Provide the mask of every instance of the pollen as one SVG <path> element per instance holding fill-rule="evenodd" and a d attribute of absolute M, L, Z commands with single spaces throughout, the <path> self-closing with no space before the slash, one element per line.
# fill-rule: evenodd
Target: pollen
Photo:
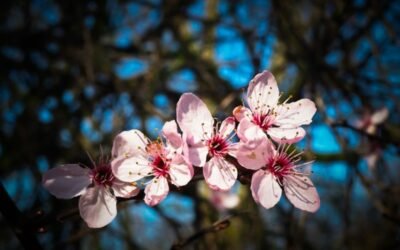
<path fill-rule="evenodd" d="M 247 158 L 252 159 L 256 159 L 256 155 L 255 152 L 250 153 L 252 154 L 247 155 Z"/>

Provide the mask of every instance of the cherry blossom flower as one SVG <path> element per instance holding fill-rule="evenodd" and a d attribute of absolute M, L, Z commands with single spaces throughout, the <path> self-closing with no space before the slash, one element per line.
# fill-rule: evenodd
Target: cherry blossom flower
<path fill-rule="evenodd" d="M 367 148 L 367 152 L 365 156 L 364 157 L 365 160 L 369 169 L 372 170 L 377 166 L 377 163 L 378 161 L 381 157 L 383 153 L 383 151 L 379 143 L 373 143 Z"/>
<path fill-rule="evenodd" d="M 265 137 L 259 145 L 255 146 L 251 144 L 241 143 L 238 149 L 237 159 L 242 166 L 249 169 L 256 170 L 252 177 L 251 184 L 251 188 L 253 199 L 267 209 L 272 207 L 279 201 L 283 189 L 289 201 L 296 207 L 302 210 L 313 212 L 317 211 L 320 205 L 320 200 L 316 189 L 311 181 L 308 177 L 311 173 L 311 162 L 307 162 L 302 164 L 297 164 L 300 159 L 302 152 L 298 153 L 294 150 L 289 153 L 290 144 L 280 144 L 276 150 L 272 143 Z"/>
<path fill-rule="evenodd" d="M 236 185 L 235 185 L 231 189 L 226 191 L 222 190 L 214 190 L 210 189 L 206 183 L 199 183 L 198 188 L 198 192 L 201 196 L 203 198 L 209 201 L 211 205 L 215 207 L 216 210 L 223 214 L 229 210 L 234 208 L 238 206 L 240 202 L 239 191 L 241 187 L 242 186 Z"/>
<path fill-rule="evenodd" d="M 211 192 L 210 197 L 211 198 L 209 198 L 211 202 L 218 211 L 223 212 L 229 209 L 233 209 L 234 208 L 238 205 L 240 201 L 239 197 L 237 193 L 231 192 L 231 190 L 227 191 L 217 191 L 219 190 Z"/>
<path fill-rule="evenodd" d="M 138 130 L 131 130 L 120 133 L 115 139 L 112 151 L 115 158 L 112 162 L 112 170 L 116 177 L 127 182 L 135 182 L 142 179 L 150 179 L 145 189 L 145 203 L 151 206 L 157 205 L 166 197 L 169 192 L 169 182 L 179 187 L 187 184 L 193 176 L 193 169 L 191 165 L 182 154 L 182 147 L 183 145 L 181 137 L 177 130 L 177 126 L 175 121 L 169 121 L 163 126 L 162 135 L 165 139 L 165 143 L 160 139 L 155 141 L 151 141 Z"/>
<path fill-rule="evenodd" d="M 266 132 L 275 142 L 294 143 L 302 139 L 305 135 L 305 130 L 300 126 L 310 124 L 315 113 L 316 109 L 314 102 L 308 99 L 304 99 L 291 103 L 287 103 L 288 99 L 283 104 L 278 104 L 280 96 L 276 81 L 273 75 L 269 71 L 264 71 L 255 76 L 250 82 L 247 92 L 247 101 L 249 108 L 243 106 L 239 106 L 234 109 L 233 114 L 240 123 L 239 126 L 244 127 L 242 139 L 254 142 L 263 138 Z"/>
<path fill-rule="evenodd" d="M 367 109 L 363 116 L 354 122 L 354 126 L 359 129 L 370 135 L 376 135 L 378 128 L 378 126 L 384 123 L 387 119 L 389 115 L 389 110 L 385 107 L 373 112 Z M 383 151 L 379 143 L 375 142 L 370 142 L 368 147 L 364 148 L 366 149 L 365 159 L 370 170 L 374 169 L 377 163 L 383 152 Z"/>
<path fill-rule="evenodd" d="M 225 210 L 234 208 L 238 205 L 239 205 L 240 200 L 238 195 L 229 191 L 215 191 L 213 192 L 212 192 L 210 200 L 217 210 L 221 212 L 225 211 Z"/>
<path fill-rule="evenodd" d="M 377 126 L 383 123 L 388 117 L 389 113 L 388 108 L 384 107 L 372 113 L 370 111 L 366 111 L 364 115 L 359 119 L 355 122 L 355 127 L 362 130 L 371 135 L 376 134 L 377 128 Z"/>
<path fill-rule="evenodd" d="M 191 93 L 186 93 L 182 95 L 177 104 L 177 121 L 183 133 L 186 145 L 185 149 L 185 153 L 192 164 L 203 168 L 204 177 L 209 187 L 215 190 L 228 190 L 233 186 L 237 178 L 237 170 L 235 166 L 226 159 L 228 155 L 234 155 L 236 150 L 236 143 L 230 142 L 235 128 L 235 117 L 229 117 L 224 120 L 219 127 L 214 127 L 214 120 L 206 105 L 195 95 Z"/>
<path fill-rule="evenodd" d="M 133 184 L 123 182 L 117 179 L 113 174 L 109 163 L 100 162 L 99 164 L 94 164 L 94 169 L 84 168 L 77 164 L 68 164 L 53 168 L 44 173 L 42 182 L 45 188 L 53 195 L 61 199 L 69 199 L 80 195 L 79 204 L 79 208 L 80 214 L 89 227 L 94 228 L 98 228 L 103 227 L 111 222 L 115 217 L 117 213 L 117 202 L 116 197 L 128 198 L 137 195 L 140 190 Z"/>

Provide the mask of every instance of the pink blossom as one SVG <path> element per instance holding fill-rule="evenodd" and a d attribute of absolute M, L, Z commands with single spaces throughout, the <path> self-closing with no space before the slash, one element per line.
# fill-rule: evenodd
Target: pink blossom
<path fill-rule="evenodd" d="M 127 182 L 135 182 L 144 178 L 149 178 L 151 179 L 146 186 L 145 191 L 145 201 L 147 205 L 154 206 L 161 202 L 167 195 L 169 191 L 169 182 L 179 187 L 187 184 L 193 176 L 193 168 L 187 161 L 182 154 L 182 140 L 177 128 L 175 121 L 169 121 L 164 126 L 162 130 L 162 135 L 166 140 L 165 144 L 161 139 L 152 142 L 138 130 L 131 130 L 120 133 L 115 139 L 112 151 L 115 158 L 112 162 L 112 170 L 116 177 Z"/>
<path fill-rule="evenodd" d="M 355 122 L 355 127 L 362 130 L 371 135 L 376 134 L 377 126 L 383 123 L 388 117 L 389 113 L 388 108 L 384 107 L 372 113 L 370 111 L 366 111 L 364 115 L 359 119 Z"/>
<path fill-rule="evenodd" d="M 253 141 L 259 140 L 264 137 L 266 132 L 275 142 L 293 143 L 302 139 L 305 135 L 305 130 L 300 126 L 310 124 L 315 113 L 316 109 L 314 102 L 308 99 L 304 99 L 291 103 L 286 103 L 278 104 L 280 96 L 278 87 L 274 77 L 269 71 L 264 71 L 255 76 L 250 82 L 247 92 L 247 101 L 249 108 L 241 106 L 236 107 L 233 112 L 236 119 L 240 122 L 239 126 L 244 127 L 242 137 L 244 140 Z"/>
<path fill-rule="evenodd" d="M 103 227 L 111 222 L 115 217 L 117 213 L 116 203 L 117 205 L 116 197 L 121 197 L 128 198 L 136 195 L 140 191 L 136 186 L 131 183 L 126 183 L 116 179 L 113 174 L 109 163 L 101 163 L 95 165 L 93 169 L 83 168 L 76 164 L 67 164 L 51 169 L 44 174 L 42 182 L 45 188 L 52 194 L 58 198 L 63 199 L 69 199 L 80 195 L 79 204 L 79 208 L 80 214 L 90 228 L 98 228 Z"/>
<path fill-rule="evenodd" d="M 211 192 L 210 197 L 211 198 L 209 198 L 211 202 L 218 211 L 222 212 L 228 209 L 232 209 L 236 207 L 239 204 L 240 200 L 238 194 L 230 190 L 228 191 L 215 191 Z"/>
<path fill-rule="evenodd" d="M 237 170 L 235 166 L 227 160 L 226 156 L 235 154 L 236 144 L 231 142 L 232 134 L 235 128 L 235 119 L 231 117 L 226 118 L 219 127 L 214 127 L 214 120 L 206 105 L 195 95 L 191 93 L 185 93 L 180 98 L 177 105 L 177 121 L 180 127 L 183 132 L 186 144 L 185 153 L 192 164 L 203 168 L 203 174 L 208 185 L 215 190 L 227 190 L 231 188 L 237 179 Z"/>
<path fill-rule="evenodd" d="M 375 143 L 374 145 L 374 143 L 367 149 L 368 151 L 364 158 L 366 161 L 367 165 L 370 170 L 373 170 L 376 166 L 378 161 L 383 153 L 381 148 L 379 144 Z"/>
<path fill-rule="evenodd" d="M 378 126 L 384 123 L 387 119 L 389 115 L 389 110 L 385 107 L 382 108 L 373 112 L 368 109 L 364 112 L 363 116 L 354 122 L 354 126 L 359 129 L 370 135 L 376 135 L 378 128 Z M 383 151 L 379 143 L 371 141 L 365 149 L 366 153 L 364 157 L 369 168 L 371 171 L 375 168 L 377 163 L 383 152 Z"/>
<path fill-rule="evenodd" d="M 239 163 L 246 168 L 256 170 L 252 177 L 251 184 L 252 195 L 255 201 L 259 203 L 267 209 L 272 207 L 279 201 L 283 189 L 289 201 L 296 207 L 302 210 L 313 212 L 317 211 L 320 205 L 320 200 L 316 189 L 311 181 L 308 177 L 311 173 L 310 169 L 311 162 L 301 164 L 297 164 L 302 153 L 297 153 L 293 150 L 290 154 L 288 151 L 290 144 L 280 144 L 277 150 L 266 137 L 256 147 L 251 144 L 241 143 L 238 150 L 237 158 Z"/>

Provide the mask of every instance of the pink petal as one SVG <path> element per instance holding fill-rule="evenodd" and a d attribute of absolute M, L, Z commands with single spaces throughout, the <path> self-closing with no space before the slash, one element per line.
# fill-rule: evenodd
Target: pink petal
<path fill-rule="evenodd" d="M 237 134 L 241 141 L 242 141 L 249 144 L 253 144 L 255 145 L 259 143 L 259 142 L 267 137 L 263 130 L 258 126 L 253 123 L 250 120 L 244 119 L 238 124 Z"/>
<path fill-rule="evenodd" d="M 135 185 L 137 184 L 133 183 L 123 182 L 118 180 L 114 180 L 112 187 L 114 195 L 117 197 L 129 198 L 137 195 L 140 191 L 140 189 Z"/>
<path fill-rule="evenodd" d="M 111 222 L 115 217 L 117 213 L 116 202 L 116 198 L 111 194 L 109 190 L 101 186 L 96 187 L 88 188 L 85 194 L 82 195 L 79 200 L 79 208 L 80 214 L 90 228 L 100 228 L 105 226 Z"/>
<path fill-rule="evenodd" d="M 145 150 L 148 140 L 148 139 L 141 131 L 133 129 L 133 130 L 126 131 L 122 132 L 115 137 L 113 144 L 112 150 L 112 154 L 113 158 L 122 157 L 128 158 L 134 155 L 141 155 L 145 154 Z"/>
<path fill-rule="evenodd" d="M 144 193 L 145 191 L 145 198 L 144 200 L 146 204 L 150 206 L 154 206 L 160 203 L 167 195 L 169 191 L 168 181 L 165 177 L 159 176 L 161 177 L 155 177 L 146 187 Z"/>
<path fill-rule="evenodd" d="M 389 113 L 388 109 L 385 107 L 381 109 L 376 111 L 376 112 L 372 114 L 371 118 L 371 122 L 374 124 L 380 124 L 384 122 L 388 117 Z"/>
<path fill-rule="evenodd" d="M 204 102 L 200 100 L 197 96 L 191 93 L 184 93 L 180 98 L 177 104 L 177 112 L 176 110 L 177 117 L 177 121 L 182 131 L 188 133 L 197 138 L 204 139 L 212 137 L 214 120 L 210 112 Z"/>
<path fill-rule="evenodd" d="M 312 122 L 312 118 L 316 111 L 316 107 L 313 101 L 306 99 L 301 99 L 301 100 L 291 103 L 279 105 L 276 111 L 277 112 L 277 116 L 274 124 L 281 127 L 290 128 L 300 127 L 298 126 L 309 124 Z"/>
<path fill-rule="evenodd" d="M 279 98 L 279 90 L 275 79 L 273 75 L 268 71 L 264 71 L 256 75 L 250 82 L 247 93 L 247 100 L 251 110 L 254 112 L 257 108 L 259 110 L 264 109 L 266 110 L 274 107 L 277 105 Z"/>
<path fill-rule="evenodd" d="M 206 181 L 210 188 L 217 190 L 229 190 L 234 184 L 237 178 L 237 170 L 235 166 L 222 158 L 213 157 L 206 163 L 203 169 L 203 173 Z"/>
<path fill-rule="evenodd" d="M 251 145 L 244 143 L 240 143 L 236 156 L 239 164 L 248 169 L 257 170 L 262 167 L 266 165 L 266 160 L 269 156 L 274 154 L 273 144 L 265 137 L 258 145 Z"/>
<path fill-rule="evenodd" d="M 289 128 L 271 127 L 273 128 L 269 128 L 267 132 L 270 137 L 276 142 L 281 143 L 289 143 L 289 144 L 298 142 L 299 141 L 305 136 L 305 131 L 304 129 L 300 127 L 296 128 Z"/>
<path fill-rule="evenodd" d="M 86 187 L 90 185 L 92 181 L 90 177 L 90 169 L 83 168 L 76 164 L 66 164 L 49 170 L 43 175 L 42 182 L 43 186 L 53 195 L 61 199 L 69 199 L 80 195 L 86 191 Z"/>
<path fill-rule="evenodd" d="M 236 158 L 236 156 L 238 152 L 239 144 L 241 143 L 231 143 L 228 147 L 228 154 L 231 156 Z"/>
<path fill-rule="evenodd" d="M 275 178 L 269 171 L 260 170 L 253 174 L 251 183 L 251 187 L 252 195 L 255 201 L 259 203 L 264 207 L 268 209 L 274 206 L 279 200 L 282 194 L 282 190 Z"/>
<path fill-rule="evenodd" d="M 243 119 L 247 119 L 251 120 L 252 116 L 252 112 L 247 108 L 243 106 L 238 106 L 234 108 L 233 113 L 234 116 L 237 120 L 239 122 Z"/>
<path fill-rule="evenodd" d="M 297 208 L 310 212 L 315 212 L 319 209 L 320 205 L 320 200 L 316 189 L 311 181 L 308 177 L 304 176 L 288 176 L 283 179 L 283 184 L 286 196 L 291 203 Z"/>
<path fill-rule="evenodd" d="M 365 159 L 367 163 L 368 168 L 371 170 L 373 170 L 376 166 L 377 162 L 379 159 L 380 154 L 379 151 L 374 151 L 376 152 L 371 152 L 371 153 L 365 156 Z"/>
<path fill-rule="evenodd" d="M 162 129 L 162 134 L 166 139 L 169 145 L 170 145 L 175 149 L 179 149 L 182 145 L 182 140 L 181 136 L 178 132 L 177 125 L 175 121 L 173 120 L 165 123 Z"/>
<path fill-rule="evenodd" d="M 171 181 L 174 185 L 179 186 L 183 186 L 187 184 L 192 178 L 194 174 L 193 167 L 185 161 L 184 157 L 181 155 L 176 155 L 173 159 L 170 164 L 170 168 L 169 172 L 171 179 Z"/>
<path fill-rule="evenodd" d="M 367 126 L 364 128 L 364 129 L 366 133 L 373 135 L 376 133 L 377 127 L 375 124 L 371 124 Z"/>
<path fill-rule="evenodd" d="M 236 125 L 235 118 L 231 116 L 231 117 L 226 118 L 221 124 L 219 131 L 219 133 L 223 138 L 227 138 L 231 135 L 234 130 Z"/>
<path fill-rule="evenodd" d="M 206 142 L 202 141 L 194 142 L 193 137 L 186 136 L 184 132 L 183 137 L 185 140 L 184 151 L 183 149 L 184 154 L 192 165 L 200 167 L 203 167 L 206 161 L 206 159 L 208 152 L 208 148 L 205 143 Z"/>
<path fill-rule="evenodd" d="M 149 160 L 147 158 L 140 156 L 135 157 L 127 158 L 117 158 L 112 161 L 111 165 L 113 173 L 116 177 L 122 181 L 127 182 L 134 182 L 144 177 L 152 174 L 153 169 L 150 164 Z"/>

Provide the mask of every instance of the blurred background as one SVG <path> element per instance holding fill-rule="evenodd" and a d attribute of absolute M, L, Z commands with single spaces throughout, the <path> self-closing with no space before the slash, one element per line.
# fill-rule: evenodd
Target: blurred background
<path fill-rule="evenodd" d="M 400 108 L 400 2 L 387 0 L 321 1 L 252 1 L 206 0 L 202 1 L 154 0 L 131 1 L 117 0 L 103 0 L 97 1 L 7 0 L 0 3 L 0 170 L 1 186 L 0 249 L 21 249 L 22 245 L 50 249 L 168 249 L 185 245 L 185 249 L 397 249 L 400 245 Z M 230 193 L 218 194 L 211 192 L 200 180 L 171 193 L 158 207 L 150 208 L 141 201 L 127 201 L 120 204 L 117 218 L 109 226 L 97 230 L 89 229 L 76 213 L 78 200 L 56 200 L 41 185 L 41 176 L 46 170 L 63 163 L 91 164 L 86 152 L 98 158 L 101 149 L 109 155 L 114 136 L 122 130 L 141 129 L 151 138 L 156 138 L 164 122 L 175 118 L 175 104 L 183 92 L 194 92 L 206 102 L 215 116 L 221 119 L 231 114 L 234 107 L 241 104 L 249 80 L 264 69 L 270 70 L 276 77 L 284 97 L 293 96 L 293 101 L 305 97 L 316 101 L 318 112 L 311 126 L 307 127 L 307 137 L 296 146 L 305 150 L 305 160 L 315 160 L 312 178 L 321 196 L 321 209 L 313 215 L 293 208 L 284 197 L 274 208 L 267 210 L 254 203 L 248 186 L 238 183 Z"/>

